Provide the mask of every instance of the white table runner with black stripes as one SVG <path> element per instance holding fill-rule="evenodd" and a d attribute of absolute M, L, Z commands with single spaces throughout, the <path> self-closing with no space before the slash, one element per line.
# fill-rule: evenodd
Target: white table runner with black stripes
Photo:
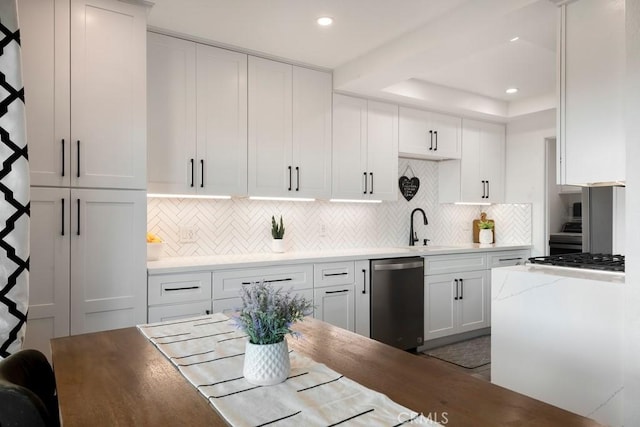
<path fill-rule="evenodd" d="M 242 375 L 246 340 L 246 334 L 237 328 L 232 320 L 222 313 L 188 319 L 140 325 L 139 330 L 160 350 L 232 426 L 331 426 L 335 425 L 354 426 L 394 426 L 406 424 L 441 425 L 397 404 L 384 395 L 361 385 L 295 351 L 290 351 L 291 373 L 285 382 L 272 386 L 256 386 L 247 382 Z"/>

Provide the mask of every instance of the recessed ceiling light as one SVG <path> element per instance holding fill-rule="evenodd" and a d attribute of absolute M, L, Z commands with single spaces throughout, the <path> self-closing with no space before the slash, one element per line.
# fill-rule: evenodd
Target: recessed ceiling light
<path fill-rule="evenodd" d="M 512 38 L 511 37 L 510 42 L 514 42 L 519 40 L 519 38 L 520 37 L 516 36 Z"/>
<path fill-rule="evenodd" d="M 317 21 L 318 25 L 323 26 L 328 26 L 332 25 L 333 21 L 333 18 L 325 16 L 326 17 L 321 17 L 317 19 Z"/>
<path fill-rule="evenodd" d="M 513 94 L 518 92 L 518 88 L 509 88 L 504 91 L 508 94 Z"/>

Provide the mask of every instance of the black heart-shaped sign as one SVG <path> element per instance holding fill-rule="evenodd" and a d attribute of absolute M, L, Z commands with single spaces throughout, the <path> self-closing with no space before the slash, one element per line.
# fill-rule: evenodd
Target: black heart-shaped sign
<path fill-rule="evenodd" d="M 420 185 L 420 181 L 418 177 L 409 178 L 405 176 L 399 177 L 399 187 L 402 194 L 407 201 L 409 201 L 415 196 L 418 191 Z"/>

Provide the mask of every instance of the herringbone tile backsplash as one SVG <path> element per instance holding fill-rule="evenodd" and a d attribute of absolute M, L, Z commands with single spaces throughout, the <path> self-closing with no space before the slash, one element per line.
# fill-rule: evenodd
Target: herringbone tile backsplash
<path fill-rule="evenodd" d="M 176 199 L 148 198 L 148 230 L 157 234 L 165 241 L 165 257 L 267 252 L 271 250 L 271 216 L 283 216 L 285 227 L 285 246 L 288 251 L 301 251 L 366 247 L 391 247 L 408 245 L 410 212 L 418 206 L 427 213 L 428 225 L 424 225 L 416 214 L 415 226 L 421 245 L 423 238 L 430 238 L 430 245 L 471 243 L 472 239 L 472 220 L 478 218 L 483 209 L 496 224 L 496 241 L 500 243 L 531 244 L 531 204 L 509 204 L 486 206 L 438 204 L 438 167 L 436 162 L 399 159 L 400 175 L 413 175 L 406 169 L 409 165 L 420 181 L 420 188 L 415 197 L 408 203 L 399 192 L 397 201 L 378 204 L 338 203 L 323 201 L 310 202 L 260 201 L 245 199 L 217 200 L 205 199 Z M 180 229 L 183 225 L 195 227 L 195 242 L 180 242 Z"/>

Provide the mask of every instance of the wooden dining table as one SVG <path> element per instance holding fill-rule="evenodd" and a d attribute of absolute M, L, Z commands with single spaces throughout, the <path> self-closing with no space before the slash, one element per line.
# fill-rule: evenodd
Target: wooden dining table
<path fill-rule="evenodd" d="M 301 338 L 288 337 L 289 346 L 370 389 L 383 393 L 397 403 L 445 426 L 598 426 L 596 422 L 456 370 L 441 362 L 400 350 L 315 319 L 309 318 L 293 327 L 302 334 Z M 182 375 L 166 357 L 135 327 L 59 338 L 51 340 L 53 366 L 55 374 L 62 422 L 65 427 L 82 426 L 225 426 L 226 422 L 197 390 Z M 399 422 L 408 419 L 407 414 L 398 414 Z"/>

